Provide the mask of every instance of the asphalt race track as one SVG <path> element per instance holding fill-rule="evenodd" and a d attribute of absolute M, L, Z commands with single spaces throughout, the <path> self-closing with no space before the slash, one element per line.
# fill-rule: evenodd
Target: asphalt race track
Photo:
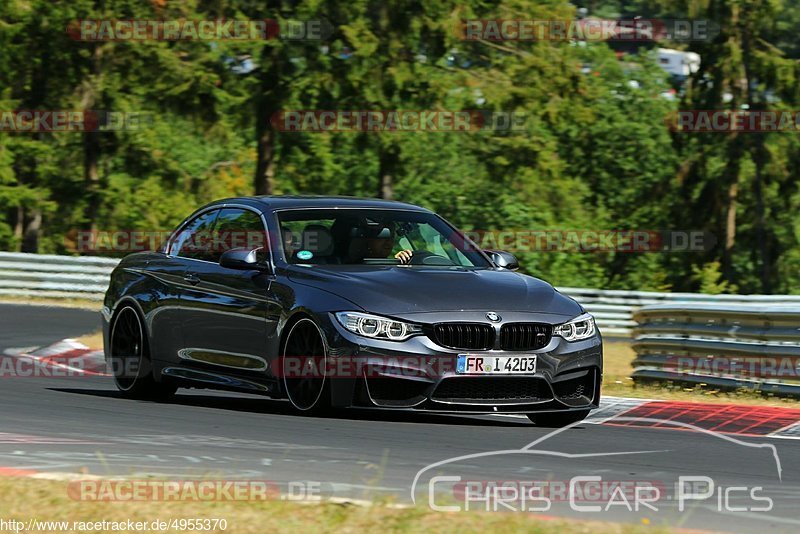
<path fill-rule="evenodd" d="M 386 497 L 410 504 L 416 476 L 416 503 L 428 507 L 430 480 L 435 476 L 460 477 L 460 482 L 434 478 L 434 504 L 464 507 L 464 484 L 485 487 L 488 481 L 550 481 L 548 507 L 543 499 L 534 503 L 542 515 L 732 531 L 765 530 L 795 533 L 800 527 L 800 440 L 716 435 L 687 428 L 646 428 L 583 423 L 559 433 L 530 424 L 527 419 L 503 416 L 471 417 L 349 410 L 324 419 L 291 415 L 287 404 L 257 397 L 182 389 L 172 402 L 164 404 L 120 399 L 110 378 L 101 376 L 44 377 L 0 377 L 0 467 L 57 472 L 86 472 L 97 475 L 233 478 L 274 481 L 288 491 L 290 482 L 316 481 L 321 495 L 375 500 Z M 99 315 L 89 311 L 18 305 L 0 305 L 0 353 L 12 348 L 39 346 L 99 329 Z M 628 504 L 589 492 L 588 481 L 576 481 L 575 476 L 598 476 L 602 483 L 648 484 L 659 489 L 659 499 L 630 512 L 635 499 L 627 498 Z M 708 496 L 685 502 L 686 509 L 680 512 L 675 484 L 680 476 L 710 477 L 715 486 Z M 516 513 L 520 503 L 505 505 L 473 498 L 468 506 Z M 573 502 L 557 492 L 572 481 L 586 497 Z M 427 469 L 429 465 L 456 457 L 465 457 Z M 767 507 L 765 497 L 773 501 L 771 511 L 753 510 Z M 526 449 L 520 450 L 540 438 L 547 438 Z M 706 486 L 697 488 L 699 494 L 711 489 Z M 584 508 L 599 505 L 599 512 Z"/>

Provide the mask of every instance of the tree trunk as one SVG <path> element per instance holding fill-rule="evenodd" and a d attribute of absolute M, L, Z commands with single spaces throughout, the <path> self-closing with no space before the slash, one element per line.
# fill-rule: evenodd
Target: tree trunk
<path fill-rule="evenodd" d="M 266 125 L 257 140 L 257 162 L 254 180 L 254 187 L 255 195 L 271 195 L 274 191 L 274 132 L 270 125 Z"/>
<path fill-rule="evenodd" d="M 733 279 L 733 267 L 732 263 L 733 249 L 735 245 L 736 227 L 736 217 L 738 190 L 738 181 L 733 181 L 728 188 L 727 200 L 725 232 L 724 265 L 723 271 L 727 280 L 730 281 Z"/>
<path fill-rule="evenodd" d="M 30 216 L 25 227 L 21 248 L 21 252 L 34 253 L 38 253 L 38 244 L 39 236 L 42 224 L 42 214 L 40 210 L 36 209 L 31 211 Z"/>
<path fill-rule="evenodd" d="M 394 178 L 399 158 L 397 152 L 393 147 L 385 148 L 380 148 L 379 165 L 379 181 L 377 195 L 380 199 L 392 200 L 394 196 L 393 188 L 394 184 Z"/>
<path fill-rule="evenodd" d="M 97 230 L 96 226 L 102 200 L 102 186 L 98 167 L 101 150 L 99 139 L 99 132 L 84 131 L 82 135 L 83 151 L 83 171 L 87 197 L 87 204 L 84 214 L 86 221 L 86 229 L 93 232 Z M 101 53 L 100 45 L 95 45 L 92 52 L 92 73 L 85 81 L 82 88 L 81 108 L 84 113 L 93 109 L 98 100 L 96 89 L 99 85 Z"/>
<path fill-rule="evenodd" d="M 762 291 L 765 294 L 771 294 L 772 290 L 771 286 L 770 265 L 771 262 L 766 232 L 766 212 L 763 194 L 763 174 L 762 170 L 764 165 L 763 156 L 763 145 L 759 145 L 756 149 L 756 153 L 754 159 L 755 166 L 754 187 L 754 191 L 756 214 L 755 230 L 760 258 L 761 270 L 760 274 Z M 764 142 L 760 136 L 755 142 Z"/>
<path fill-rule="evenodd" d="M 384 199 L 389 200 L 393 200 L 393 194 L 392 175 L 387 172 L 381 172 L 380 181 L 380 186 L 379 193 L 378 197 Z"/>
<path fill-rule="evenodd" d="M 765 136 L 761 135 L 750 136 L 750 152 L 755 168 L 753 188 L 756 213 L 755 230 L 758 253 L 760 257 L 760 271 L 761 289 L 763 293 L 768 294 L 772 293 L 770 274 L 770 259 L 766 228 L 765 205 L 763 195 L 763 170 L 766 164 L 767 156 L 765 145 Z M 751 36 L 746 32 L 742 39 L 742 64 L 745 75 L 744 80 L 746 90 L 748 109 L 752 111 L 760 110 L 763 105 L 755 92 L 751 83 L 751 69 L 752 53 Z"/>
<path fill-rule="evenodd" d="M 42 228 L 42 217 L 41 212 L 38 206 L 33 207 L 29 204 L 25 204 L 16 206 L 14 213 L 13 231 L 18 250 L 22 252 L 37 253 L 38 249 L 39 234 Z M 29 163 L 30 167 L 24 165 L 14 166 L 14 171 L 17 181 L 21 185 L 35 183 L 37 161 L 32 159 Z"/>
<path fill-rule="evenodd" d="M 21 243 L 23 237 L 24 227 L 24 208 L 21 206 L 17 206 L 14 213 L 13 234 L 16 242 Z"/>
<path fill-rule="evenodd" d="M 274 193 L 274 173 L 275 146 L 277 133 L 272 125 L 272 115 L 280 111 L 283 104 L 283 94 L 281 81 L 281 61 L 279 47 L 273 46 L 264 48 L 261 55 L 261 63 L 259 68 L 260 86 L 260 92 L 256 100 L 256 126 L 257 160 L 253 184 L 253 188 L 256 195 L 270 195 Z"/>
<path fill-rule="evenodd" d="M 87 196 L 87 206 L 85 212 L 85 217 L 87 221 L 88 230 L 93 232 L 97 230 L 96 226 L 100 208 L 101 200 L 101 188 L 98 167 L 98 163 L 100 151 L 99 143 L 96 132 L 83 132 L 83 138 L 84 160 L 84 178 Z"/>

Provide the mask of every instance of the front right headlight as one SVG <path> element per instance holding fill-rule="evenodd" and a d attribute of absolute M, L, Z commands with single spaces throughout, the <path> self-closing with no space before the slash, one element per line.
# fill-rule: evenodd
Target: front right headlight
<path fill-rule="evenodd" d="M 575 341 L 587 339 L 595 335 L 596 329 L 594 318 L 590 314 L 586 313 L 566 323 L 554 326 L 553 335 L 561 337 L 567 341 Z"/>
<path fill-rule="evenodd" d="M 422 328 L 418 325 L 395 320 L 375 315 L 358 312 L 339 312 L 334 314 L 338 321 L 348 330 L 352 332 L 365 337 L 386 339 L 393 341 L 403 341 L 411 337 L 422 333 Z"/>

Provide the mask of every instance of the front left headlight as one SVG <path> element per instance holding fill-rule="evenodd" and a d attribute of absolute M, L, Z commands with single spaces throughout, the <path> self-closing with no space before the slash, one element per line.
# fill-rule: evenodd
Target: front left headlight
<path fill-rule="evenodd" d="M 357 312 L 337 312 L 335 315 L 340 324 L 349 331 L 365 337 L 389 340 L 394 341 L 402 341 L 414 336 L 422 333 L 422 328 L 418 325 L 404 322 L 369 314 Z"/>
<path fill-rule="evenodd" d="M 567 341 L 577 341 L 587 339 L 595 335 L 596 329 L 594 318 L 590 314 L 586 313 L 566 323 L 554 326 L 553 335 L 561 337 Z"/>

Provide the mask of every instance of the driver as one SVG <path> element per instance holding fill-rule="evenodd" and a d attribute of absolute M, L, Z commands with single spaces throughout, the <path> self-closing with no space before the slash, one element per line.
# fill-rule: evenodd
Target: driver
<path fill-rule="evenodd" d="M 395 245 L 395 232 L 393 224 L 385 226 L 374 236 L 366 238 L 366 257 L 385 258 L 390 257 Z M 413 255 L 413 251 L 409 249 L 405 249 L 394 254 L 394 258 L 399 260 L 401 264 L 410 264 Z"/>

